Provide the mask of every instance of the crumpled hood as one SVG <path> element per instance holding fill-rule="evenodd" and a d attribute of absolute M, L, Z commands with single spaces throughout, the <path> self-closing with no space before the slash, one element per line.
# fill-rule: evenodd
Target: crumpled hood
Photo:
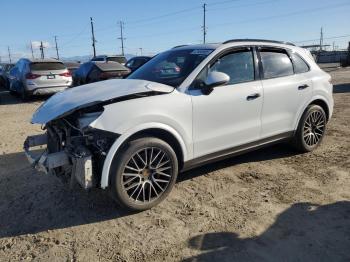
<path fill-rule="evenodd" d="M 59 93 L 55 94 L 37 109 L 32 118 L 31 123 L 40 124 L 45 124 L 63 115 L 88 106 L 113 99 L 123 97 L 128 95 L 145 93 L 154 91 L 162 93 L 169 93 L 173 91 L 173 87 L 150 81 L 130 79 L 112 79 L 71 88 Z"/>

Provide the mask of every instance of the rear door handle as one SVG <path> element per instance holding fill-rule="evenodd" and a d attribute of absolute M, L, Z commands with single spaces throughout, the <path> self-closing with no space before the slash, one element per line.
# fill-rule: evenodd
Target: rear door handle
<path fill-rule="evenodd" d="M 253 100 L 261 96 L 260 93 L 257 93 L 247 96 L 246 100 L 247 98 L 247 101 L 249 101 Z"/>
<path fill-rule="evenodd" d="M 298 90 L 302 90 L 307 88 L 310 87 L 306 84 L 300 86 L 299 85 Z"/>

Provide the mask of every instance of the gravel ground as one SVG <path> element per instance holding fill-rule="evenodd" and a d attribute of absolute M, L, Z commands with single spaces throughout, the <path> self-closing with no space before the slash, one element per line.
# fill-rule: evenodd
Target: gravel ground
<path fill-rule="evenodd" d="M 350 129 L 350 69 L 327 68 L 332 75 L 334 84 L 335 110 L 322 146 L 312 153 L 298 154 L 285 145 L 274 146 L 190 171 L 182 175 L 169 197 L 160 205 L 148 211 L 136 214 L 124 212 L 101 190 L 94 190 L 88 193 L 78 189 L 71 191 L 54 177 L 41 174 L 31 169 L 22 151 L 22 144 L 26 136 L 41 132 L 40 127 L 29 124 L 29 119 L 42 100 L 23 103 L 3 91 L 0 95 L 0 261 L 32 260 L 37 261 L 226 261 L 350 261 Z"/>

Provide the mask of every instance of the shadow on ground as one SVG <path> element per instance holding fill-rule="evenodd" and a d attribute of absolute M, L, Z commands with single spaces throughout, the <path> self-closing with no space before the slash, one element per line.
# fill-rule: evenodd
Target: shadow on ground
<path fill-rule="evenodd" d="M 183 181 L 197 177 L 214 171 L 232 166 L 238 164 L 265 161 L 275 159 L 283 158 L 293 156 L 299 154 L 299 153 L 286 143 L 281 143 L 283 144 L 278 144 L 267 147 L 254 151 L 223 160 L 202 166 L 179 175 L 178 181 Z"/>
<path fill-rule="evenodd" d="M 108 195 L 104 190 L 93 190 L 86 192 L 77 186 L 71 191 L 68 185 L 62 183 L 61 180 L 53 176 L 40 173 L 32 169 L 23 153 L 13 153 L 15 154 L 0 155 L 0 238 L 28 234 L 32 234 L 43 231 L 69 227 L 114 219 L 132 214 L 121 210 Z"/>
<path fill-rule="evenodd" d="M 22 101 L 18 94 L 12 95 L 8 90 L 4 88 L 0 88 L 0 105 L 7 105 L 18 104 L 34 102 L 42 102 L 49 98 L 49 96 L 39 96 L 31 97 L 31 99 L 30 100 L 26 102 Z"/>
<path fill-rule="evenodd" d="M 346 93 L 350 92 L 350 83 L 345 83 L 347 84 L 338 84 L 333 86 L 333 93 Z"/>
<path fill-rule="evenodd" d="M 23 153 L 16 153 L 0 156 L 0 237 L 6 237 L 19 235 L 75 226 L 114 219 L 130 215 L 131 213 L 121 210 L 108 195 L 105 191 L 97 189 L 87 192 L 79 188 L 72 190 L 55 177 L 38 173 L 37 171 L 31 169 Z M 230 159 L 192 170 L 180 175 L 179 182 L 205 174 L 209 172 L 240 163 L 260 161 L 290 156 L 296 154 L 282 145 L 263 149 Z"/>
<path fill-rule="evenodd" d="M 238 234 L 227 232 L 209 233 L 192 237 L 188 242 L 188 246 L 193 249 L 201 251 L 202 254 L 183 260 L 187 262 L 194 261 L 198 262 L 225 261 L 350 261 L 350 201 L 345 201 L 332 204 L 320 206 L 307 203 L 301 203 L 295 204 L 279 215 L 274 223 L 267 230 L 257 237 L 249 238 L 239 238 Z"/>

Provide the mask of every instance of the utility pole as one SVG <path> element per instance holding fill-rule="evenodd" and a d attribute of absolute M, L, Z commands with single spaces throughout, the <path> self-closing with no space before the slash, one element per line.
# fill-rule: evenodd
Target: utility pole
<path fill-rule="evenodd" d="M 41 55 L 41 59 L 44 59 L 45 58 L 44 53 L 44 48 L 42 40 L 39 48 L 40 48 Z"/>
<path fill-rule="evenodd" d="M 93 55 L 95 58 L 96 56 L 96 52 L 95 43 L 96 41 L 94 33 L 94 28 L 93 21 L 92 17 L 90 17 L 91 27 L 92 39 Z"/>
<path fill-rule="evenodd" d="M 30 45 L 32 57 L 32 59 L 34 59 L 34 55 L 32 42 L 31 40 Z"/>
<path fill-rule="evenodd" d="M 140 52 L 141 57 L 142 55 L 143 48 L 139 48 Z"/>
<path fill-rule="evenodd" d="M 318 51 L 322 51 L 323 43 L 323 29 L 321 26 L 320 39 L 320 50 Z"/>
<path fill-rule="evenodd" d="M 61 59 L 59 57 L 58 47 L 57 42 L 57 36 L 54 36 L 55 41 L 55 45 L 57 57 L 57 60 Z"/>
<path fill-rule="evenodd" d="M 124 57 L 124 42 L 125 38 L 123 36 L 123 32 L 124 22 L 122 21 L 119 22 L 120 28 L 120 36 L 121 37 L 117 38 L 121 40 L 121 46 L 122 54 Z"/>
<path fill-rule="evenodd" d="M 10 63 L 12 63 L 11 55 L 10 48 L 8 45 L 8 54 Z"/>
<path fill-rule="evenodd" d="M 204 3 L 202 7 L 203 7 L 203 28 L 202 26 L 203 32 L 203 44 L 207 43 L 206 42 L 206 36 L 207 32 L 206 23 L 206 5 L 208 4 Z"/>

